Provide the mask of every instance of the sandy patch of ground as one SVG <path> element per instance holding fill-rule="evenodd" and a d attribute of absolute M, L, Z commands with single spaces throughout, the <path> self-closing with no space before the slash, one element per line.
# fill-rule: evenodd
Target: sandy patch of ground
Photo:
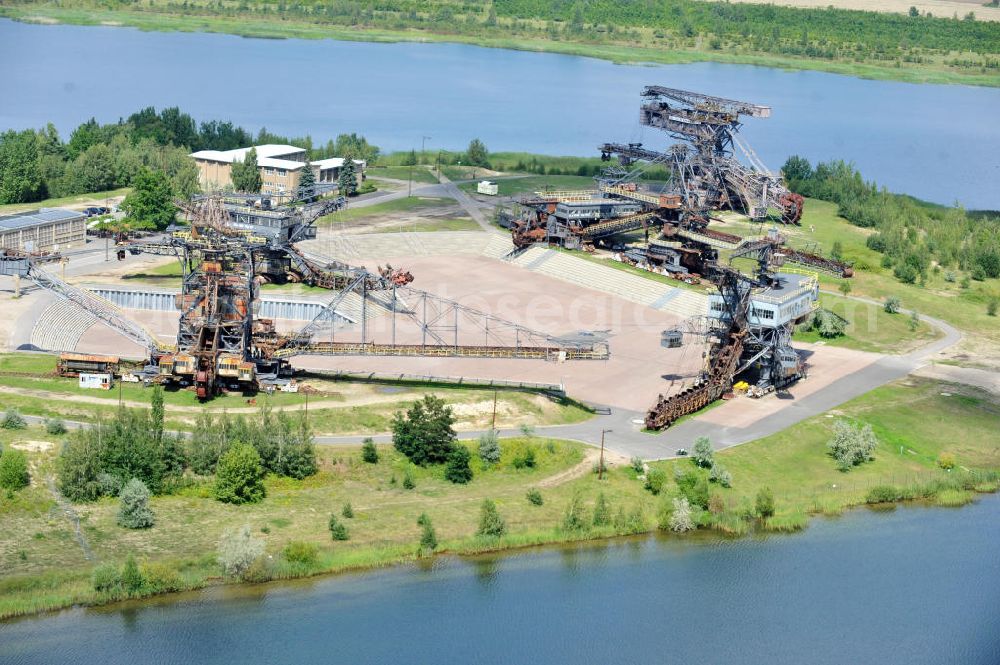
<path fill-rule="evenodd" d="M 841 9 L 907 14 L 911 6 L 915 6 L 922 14 L 929 12 L 936 17 L 949 18 L 956 14 L 961 18 L 971 11 L 974 12 L 977 20 L 1000 21 L 1000 9 L 982 6 L 980 0 L 880 0 L 876 2 L 872 0 L 735 0 L 738 2 L 807 8 L 825 8 L 829 6 Z"/>
<path fill-rule="evenodd" d="M 51 442 L 31 440 L 26 440 L 13 443 L 10 444 L 10 447 L 16 449 L 24 451 L 37 453 L 42 452 L 46 452 L 54 448 L 55 444 Z"/>

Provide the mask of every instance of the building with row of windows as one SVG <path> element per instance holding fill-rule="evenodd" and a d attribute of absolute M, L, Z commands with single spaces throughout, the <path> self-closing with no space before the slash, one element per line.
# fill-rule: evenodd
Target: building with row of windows
<path fill-rule="evenodd" d="M 82 212 L 61 208 L 43 208 L 36 211 L 14 215 L 0 217 L 0 248 L 28 252 L 54 252 L 86 244 L 86 217 Z"/>
<path fill-rule="evenodd" d="M 296 191 L 307 162 L 306 149 L 286 144 L 266 144 L 252 147 L 256 150 L 258 167 L 261 177 L 261 194 L 282 194 Z M 190 154 L 198 167 L 200 187 L 205 191 L 225 190 L 232 187 L 232 163 L 244 161 L 251 147 L 225 151 L 203 150 Z M 317 183 L 334 183 L 338 181 L 345 159 L 336 157 L 310 162 Z M 354 160 L 359 186 L 364 176 L 365 161 Z"/>

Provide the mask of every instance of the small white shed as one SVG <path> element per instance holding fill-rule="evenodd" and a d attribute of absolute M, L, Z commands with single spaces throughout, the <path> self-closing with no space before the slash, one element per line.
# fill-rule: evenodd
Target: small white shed
<path fill-rule="evenodd" d="M 477 189 L 477 193 L 494 196 L 498 195 L 498 184 L 492 181 L 485 180 L 478 182 Z"/>
<path fill-rule="evenodd" d="M 113 382 L 113 375 L 109 373 L 79 373 L 79 387 L 83 389 L 97 389 L 110 390 Z"/>

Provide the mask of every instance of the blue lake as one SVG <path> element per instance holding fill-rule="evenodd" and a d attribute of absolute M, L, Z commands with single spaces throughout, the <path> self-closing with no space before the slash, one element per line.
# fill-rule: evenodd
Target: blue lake
<path fill-rule="evenodd" d="M 343 132 L 360 132 L 385 150 L 419 149 L 424 135 L 428 149 L 462 149 L 473 136 L 482 138 L 491 150 L 519 150 L 550 154 L 597 155 L 596 146 L 605 141 L 642 141 L 653 147 L 667 144 L 663 134 L 638 126 L 639 91 L 646 84 L 666 85 L 770 105 L 774 113 L 769 120 L 748 120 L 743 133 L 768 165 L 776 170 L 790 154 L 801 154 L 813 161 L 837 158 L 854 161 L 866 176 L 894 190 L 949 205 L 957 201 L 971 208 L 1000 208 L 1000 122 L 1000 89 L 871 81 L 829 74 L 710 63 L 662 66 L 618 65 L 596 59 L 445 44 L 339 42 L 328 40 L 264 40 L 212 34 L 148 33 L 126 28 L 30 25 L 0 19 L 0 67 L 4 82 L 0 106 L 0 129 L 39 127 L 52 120 L 64 135 L 91 116 L 108 123 L 145 106 L 179 106 L 200 120 L 229 119 L 245 127 L 325 140 Z"/>

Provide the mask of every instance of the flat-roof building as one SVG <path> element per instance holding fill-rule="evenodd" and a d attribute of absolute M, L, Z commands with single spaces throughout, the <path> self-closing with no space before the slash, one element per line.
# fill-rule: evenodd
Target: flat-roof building
<path fill-rule="evenodd" d="M 0 217 L 0 248 L 30 252 L 57 251 L 84 244 L 86 240 L 86 218 L 82 212 L 61 208 L 43 208 L 36 211 Z"/>
<path fill-rule="evenodd" d="M 286 144 L 267 144 L 254 147 L 262 183 L 261 194 L 281 194 L 295 191 L 298 186 L 307 157 L 306 149 Z M 224 151 L 203 150 L 191 154 L 199 170 L 199 181 L 203 190 L 208 191 L 232 188 L 232 163 L 244 161 L 250 147 Z M 337 182 L 344 162 L 344 158 L 330 158 L 311 162 L 317 182 Z M 353 160 L 357 167 L 358 184 L 362 181 L 365 163 L 360 160 Z"/>

